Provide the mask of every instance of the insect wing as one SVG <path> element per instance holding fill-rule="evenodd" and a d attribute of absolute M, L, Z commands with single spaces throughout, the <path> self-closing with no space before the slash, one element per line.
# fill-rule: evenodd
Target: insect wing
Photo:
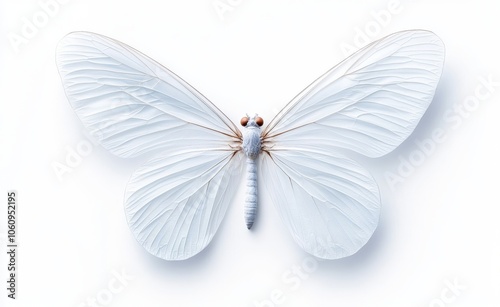
<path fill-rule="evenodd" d="M 125 210 L 130 229 L 137 240 L 148 252 L 163 259 L 174 260 L 186 259 L 200 252 L 212 239 L 236 190 L 242 164 L 242 154 L 237 151 L 242 138 L 241 133 L 231 121 L 209 101 L 187 83 L 167 69 L 135 49 L 105 36 L 86 32 L 76 32 L 68 35 L 60 42 L 56 55 L 57 64 L 68 100 L 88 131 L 109 151 L 121 157 L 135 157 L 155 151 L 162 152 L 134 173 L 126 189 Z"/>
<path fill-rule="evenodd" d="M 432 100 L 441 74 L 444 61 L 444 47 L 442 41 L 432 32 L 417 30 L 400 32 L 390 35 L 363 48 L 330 70 L 308 87 L 291 102 L 276 116 L 263 133 L 264 145 L 273 150 L 287 149 L 300 150 L 312 149 L 326 153 L 340 149 L 347 149 L 371 157 L 379 157 L 392 151 L 410 135 L 422 117 Z"/>
<path fill-rule="evenodd" d="M 354 161 L 339 155 L 331 154 L 327 155 L 316 152 L 286 151 L 276 151 L 271 155 L 264 153 L 260 161 L 262 185 L 265 185 L 277 210 L 283 221 L 291 233 L 294 240 L 307 252 L 317 257 L 325 259 L 335 259 L 351 255 L 357 251 L 368 241 L 378 224 L 380 205 L 380 198 L 377 184 L 368 172 Z"/>
<path fill-rule="evenodd" d="M 411 134 L 432 100 L 444 64 L 444 47 L 440 39 L 432 32 L 417 30 L 392 34 L 363 48 L 327 72 L 302 92 L 279 113 L 262 133 L 264 149 L 261 161 L 262 175 L 262 185 L 269 187 L 272 199 L 283 221 L 298 244 L 306 251 L 320 258 L 335 259 L 351 255 L 360 249 L 370 238 L 377 226 L 380 208 L 380 199 L 377 185 L 369 173 L 357 163 L 338 154 L 339 149 L 346 149 L 370 157 L 379 157 L 392 151 Z"/>
<path fill-rule="evenodd" d="M 63 38 L 57 47 L 56 60 L 64 88 L 69 101 L 76 113 L 90 133 L 99 140 L 102 146 L 114 154 L 123 157 L 132 157 L 158 150 L 169 151 L 173 153 L 195 147 L 201 149 L 228 149 L 228 144 L 241 142 L 241 134 L 237 127 L 219 110 L 209 101 L 187 83 L 163 66 L 131 47 L 105 36 L 87 32 L 74 32 Z"/>
<path fill-rule="evenodd" d="M 238 187 L 241 177 L 243 154 L 239 152 L 203 151 L 192 151 L 170 156 L 157 157 L 145 164 L 133 174 L 127 187 L 125 198 L 125 211 L 130 228 L 136 239 L 147 251 L 156 256 L 168 260 L 182 260 L 193 256 L 205 248 L 213 238 Z"/>

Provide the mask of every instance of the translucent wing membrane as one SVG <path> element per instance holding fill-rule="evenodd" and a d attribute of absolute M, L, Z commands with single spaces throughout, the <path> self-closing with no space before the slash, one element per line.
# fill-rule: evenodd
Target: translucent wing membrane
<path fill-rule="evenodd" d="M 335 259 L 351 255 L 360 249 L 368 240 L 376 228 L 378 221 L 380 204 L 378 188 L 374 180 L 366 170 L 355 162 L 339 155 L 332 154 L 326 155 L 315 152 L 289 151 L 273 151 L 272 154 L 262 153 L 261 164 L 261 170 L 262 186 L 265 185 L 284 223 L 290 231 L 295 241 L 306 251 L 315 256 L 326 259 Z"/>
<path fill-rule="evenodd" d="M 418 30 L 395 33 L 365 47 L 345 60 L 322 76 L 295 98 L 284 110 L 280 112 L 263 133 L 264 145 L 271 150 L 286 149 L 309 149 L 320 150 L 325 153 L 341 148 L 351 150 L 370 157 L 377 157 L 387 154 L 404 141 L 412 132 L 431 102 L 438 82 L 440 78 L 444 60 L 444 47 L 440 39 L 431 32 Z"/>
<path fill-rule="evenodd" d="M 83 32 L 68 34 L 60 43 L 57 50 L 56 59 L 63 85 L 71 105 L 85 126 L 100 142 L 109 151 L 121 157 L 133 157 L 159 150 L 161 155 L 148 162 L 133 175 L 126 189 L 125 209 L 130 228 L 141 245 L 153 255 L 170 260 L 186 259 L 201 251 L 212 239 L 234 195 L 241 170 L 241 156 L 238 152 L 242 137 L 240 132 L 221 111 L 188 84 L 163 66 L 127 45 L 101 35 Z"/>
<path fill-rule="evenodd" d="M 298 244 L 308 252 L 320 258 L 334 259 L 351 255 L 361 248 L 371 236 L 377 226 L 380 205 L 377 185 L 367 171 L 353 161 L 336 154 L 341 149 L 347 149 L 371 157 L 383 156 L 393 150 L 411 134 L 432 100 L 438 82 L 440 78 L 444 60 L 444 47 L 440 39 L 431 32 L 417 30 L 395 33 L 365 47 L 327 72 L 302 92 L 279 113 L 262 134 L 263 143 L 262 174 L 263 185 L 270 187 L 270 194 L 285 224 Z"/>
<path fill-rule="evenodd" d="M 134 173 L 127 187 L 125 198 L 125 210 L 130 229 L 140 244 L 149 252 L 158 257 L 169 260 L 182 260 L 193 256 L 206 247 L 212 239 L 219 226 L 240 182 L 242 167 L 242 152 L 229 152 L 211 151 L 207 152 L 193 151 L 170 156 L 158 157 L 148 162 Z"/>
<path fill-rule="evenodd" d="M 129 46 L 104 36 L 86 32 L 76 32 L 68 35 L 59 43 L 56 55 L 56 60 L 66 94 L 75 112 L 92 135 L 96 137 L 105 148 L 120 157 L 132 157 L 155 150 L 168 150 L 181 151 L 186 148 L 218 149 L 222 148 L 229 149 L 228 143 L 241 141 L 241 133 L 232 122 L 209 101 L 192 87 L 163 66 Z"/>

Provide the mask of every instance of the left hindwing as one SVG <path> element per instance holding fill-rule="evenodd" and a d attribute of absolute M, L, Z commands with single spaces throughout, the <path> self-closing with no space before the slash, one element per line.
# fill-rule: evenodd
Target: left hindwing
<path fill-rule="evenodd" d="M 128 184 L 125 197 L 125 211 L 130 228 L 136 239 L 147 251 L 156 256 L 168 260 L 181 260 L 189 258 L 203 250 L 213 238 L 237 189 L 242 169 L 242 153 L 229 151 L 193 151 L 167 156 L 159 156 L 146 163 L 133 174 Z"/>

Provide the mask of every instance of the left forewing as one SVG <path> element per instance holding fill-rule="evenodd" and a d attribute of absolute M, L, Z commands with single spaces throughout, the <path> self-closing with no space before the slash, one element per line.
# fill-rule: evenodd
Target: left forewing
<path fill-rule="evenodd" d="M 65 92 L 71 105 L 79 118 L 90 133 L 105 148 L 112 153 L 121 157 L 135 157 L 154 152 L 167 151 L 173 153 L 189 148 L 214 149 L 229 149 L 228 144 L 240 144 L 241 134 L 237 127 L 213 104 L 186 82 L 162 65 L 128 45 L 102 35 L 88 32 L 74 32 L 64 37 L 59 44 L 56 53 L 56 60 Z"/>

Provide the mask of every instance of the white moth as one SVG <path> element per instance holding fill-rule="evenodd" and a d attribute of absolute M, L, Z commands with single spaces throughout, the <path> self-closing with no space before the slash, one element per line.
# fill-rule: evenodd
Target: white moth
<path fill-rule="evenodd" d="M 411 134 L 432 100 L 441 75 L 444 59 L 444 45 L 435 34 L 420 29 L 392 34 L 363 48 L 321 76 L 296 97 L 261 131 L 263 120 L 256 116 L 242 118 L 243 133 L 213 104 L 187 83 L 169 70 L 133 48 L 105 36 L 86 32 L 75 32 L 64 37 L 58 46 L 56 60 L 68 100 L 86 128 L 110 152 L 121 157 L 135 157 L 161 150 L 160 154 L 144 164 L 133 174 L 126 188 L 124 204 L 129 226 L 136 239 L 149 253 L 167 260 L 180 260 L 192 257 L 205 248 L 213 238 L 237 189 L 245 159 L 247 167 L 247 194 L 245 202 L 245 218 L 248 229 L 252 226 L 257 210 L 257 185 L 266 187 L 278 212 L 293 238 L 305 251 L 320 258 L 335 259 L 352 255 L 368 241 L 378 224 L 380 205 L 378 186 L 370 174 L 356 162 L 339 153 L 345 149 L 368 157 L 380 157 L 392 151 Z"/>

